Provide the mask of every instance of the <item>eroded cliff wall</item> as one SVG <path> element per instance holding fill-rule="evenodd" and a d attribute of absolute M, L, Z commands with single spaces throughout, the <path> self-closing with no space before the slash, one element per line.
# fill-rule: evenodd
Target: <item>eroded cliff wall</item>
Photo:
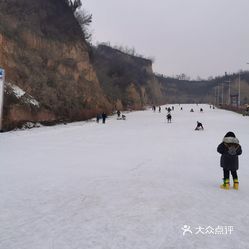
<path fill-rule="evenodd" d="M 118 109 L 140 109 L 147 105 L 156 104 L 161 104 L 165 102 L 165 99 L 161 87 L 152 70 L 152 61 L 141 57 L 130 55 L 119 50 L 106 45 L 100 45 L 94 49 L 94 65 L 102 87 L 112 104 Z"/>
<path fill-rule="evenodd" d="M 6 1 L 0 0 L 0 66 L 6 70 L 6 81 L 16 85 L 35 98 L 41 104 L 37 110 L 38 115 L 33 115 L 28 108 L 21 106 L 18 102 L 11 103 L 7 97 L 8 106 L 5 106 L 4 116 L 5 126 L 12 122 L 16 124 L 27 120 L 32 121 L 45 121 L 66 120 L 70 121 L 86 119 L 103 110 L 107 111 L 111 110 L 111 106 L 100 86 L 98 79 L 91 63 L 89 54 L 90 50 L 83 37 L 82 32 L 71 10 L 64 1 L 58 0 L 10 0 Z M 13 120 L 13 113 L 16 113 L 16 118 Z"/>

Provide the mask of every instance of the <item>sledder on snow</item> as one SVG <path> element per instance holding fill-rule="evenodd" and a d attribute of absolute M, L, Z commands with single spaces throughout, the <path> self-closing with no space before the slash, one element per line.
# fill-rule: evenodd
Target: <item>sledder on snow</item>
<path fill-rule="evenodd" d="M 123 113 L 122 116 L 116 119 L 119 120 L 126 120 L 126 117 Z"/>
<path fill-rule="evenodd" d="M 201 122 L 197 121 L 197 125 L 195 129 L 196 130 L 204 130 L 204 128 Z"/>

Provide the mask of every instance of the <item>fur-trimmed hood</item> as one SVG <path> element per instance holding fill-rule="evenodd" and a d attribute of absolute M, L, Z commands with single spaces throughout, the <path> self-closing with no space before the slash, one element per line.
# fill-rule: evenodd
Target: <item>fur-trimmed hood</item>
<path fill-rule="evenodd" d="M 224 137 L 223 140 L 224 143 L 231 144 L 239 144 L 239 140 L 235 137 Z"/>

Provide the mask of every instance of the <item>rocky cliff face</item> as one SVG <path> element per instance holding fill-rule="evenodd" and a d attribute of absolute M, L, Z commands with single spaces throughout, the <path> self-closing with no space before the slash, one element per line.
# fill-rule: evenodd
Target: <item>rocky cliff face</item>
<path fill-rule="evenodd" d="M 105 45 L 101 45 L 96 48 L 90 48 L 85 41 L 80 28 L 71 10 L 63 0 L 0 0 L 0 67 L 6 69 L 6 80 L 3 124 L 5 129 L 11 129 L 29 121 L 52 123 L 63 121 L 83 120 L 94 116 L 98 113 L 103 111 L 110 112 L 114 109 L 140 109 L 147 105 L 154 105 L 168 103 L 211 102 L 215 101 L 214 93 L 219 84 L 227 80 L 221 77 L 210 81 L 195 82 L 178 80 L 154 75 L 151 60 L 131 55 Z M 241 103 L 248 103 L 249 95 L 249 73 L 241 75 Z M 230 75 L 231 85 L 231 91 L 236 93 L 238 88 L 238 75 Z"/>
<path fill-rule="evenodd" d="M 162 90 L 152 70 L 152 62 L 151 60 L 127 54 L 118 50 L 105 45 L 100 45 L 94 49 L 94 65 L 101 84 L 108 98 L 117 109 L 142 109 L 145 105 L 156 104 L 162 104 L 165 100 Z"/>
<path fill-rule="evenodd" d="M 12 121 L 16 124 L 29 120 L 30 121 L 81 120 L 91 117 L 101 110 L 109 111 L 111 107 L 101 88 L 97 77 L 90 60 L 89 53 L 89 49 L 82 35 L 81 30 L 70 9 L 62 0 L 11 0 L 5 1 L 1 0 L 0 5 L 0 66 L 6 70 L 6 81 L 18 86 L 28 94 L 34 97 L 41 105 L 35 116 L 29 109 L 20 106 L 18 102 L 11 102 L 9 98 L 5 98 L 8 103 L 8 108 L 5 108 L 4 126 L 8 126 Z"/>

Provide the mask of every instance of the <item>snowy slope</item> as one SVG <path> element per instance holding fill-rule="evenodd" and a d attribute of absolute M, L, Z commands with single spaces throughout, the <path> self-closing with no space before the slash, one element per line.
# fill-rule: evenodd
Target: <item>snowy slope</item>
<path fill-rule="evenodd" d="M 249 118 L 235 113 L 216 109 L 209 109 L 209 105 L 183 105 L 183 111 L 176 105 L 172 113 L 173 119 L 171 125 L 165 122 L 166 112 L 163 107 L 162 113 L 154 113 L 150 110 L 128 113 L 126 121 L 116 120 L 116 117 L 110 117 L 105 125 L 91 122 L 80 122 L 65 126 L 45 127 L 37 129 L 0 134 L 0 249 L 165 249 L 224 248 L 249 249 L 249 166 L 249 134 L 248 130 Z M 219 156 L 216 149 L 226 132 L 231 130 L 235 132 L 241 143 L 243 151 L 240 161 L 239 177 L 241 190 L 237 191 L 232 189 L 228 191 L 219 189 L 222 177 L 222 170 L 219 166 Z M 203 228 L 233 226 L 232 234 L 195 234 L 199 226 Z M 194 131 L 197 119 L 203 123 L 205 131 Z M 192 233 L 183 234 L 181 228 L 185 225 L 190 226 Z M 194 108 L 194 113 L 189 112 L 190 108 Z M 204 113 L 198 112 L 202 106 Z"/>

